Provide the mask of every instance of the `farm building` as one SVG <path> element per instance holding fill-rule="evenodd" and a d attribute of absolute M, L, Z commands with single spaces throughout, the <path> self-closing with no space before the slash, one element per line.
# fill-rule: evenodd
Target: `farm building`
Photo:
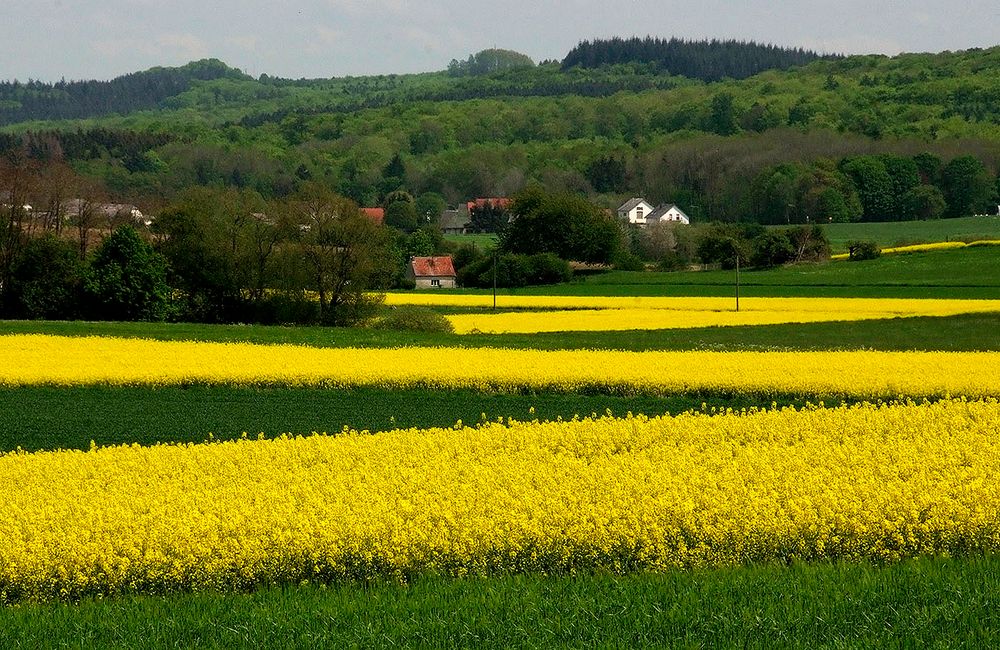
<path fill-rule="evenodd" d="M 417 288 L 456 288 L 456 274 L 451 256 L 412 257 L 407 268 L 407 277 L 413 279 Z"/>

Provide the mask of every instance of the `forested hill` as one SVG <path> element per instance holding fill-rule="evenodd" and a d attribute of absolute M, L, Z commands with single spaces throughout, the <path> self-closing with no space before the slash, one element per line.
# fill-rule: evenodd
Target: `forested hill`
<path fill-rule="evenodd" d="M 836 55 L 822 56 L 815 52 L 797 48 L 788 48 L 767 44 L 733 40 L 714 40 L 691 41 L 675 38 L 667 40 L 647 36 L 644 40 L 637 37 L 627 39 L 617 38 L 581 42 L 570 51 L 562 62 L 562 69 L 567 70 L 573 67 L 595 68 L 609 65 L 635 63 L 651 64 L 663 72 L 711 82 L 725 78 L 744 79 L 770 69 L 781 70 L 809 63 L 820 58 L 841 58 Z"/>
<path fill-rule="evenodd" d="M 221 79 L 250 79 L 246 75 L 216 59 L 206 59 L 178 67 L 159 67 L 118 77 L 109 81 L 61 81 L 52 85 L 34 80 L 23 83 L 16 81 L 0 81 L 0 125 L 30 120 L 76 119 L 113 114 L 123 114 L 157 107 L 162 100 L 187 91 L 196 80 L 207 81 Z"/>

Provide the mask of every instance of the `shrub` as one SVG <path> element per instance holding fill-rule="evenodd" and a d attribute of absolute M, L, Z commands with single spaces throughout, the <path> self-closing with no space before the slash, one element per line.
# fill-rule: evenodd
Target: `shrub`
<path fill-rule="evenodd" d="M 852 241 L 848 242 L 849 259 L 853 261 L 857 261 L 874 259 L 880 257 L 881 251 L 876 242 L 868 240 L 862 241 Z"/>
<path fill-rule="evenodd" d="M 443 315 L 425 307 L 403 305 L 389 308 L 383 315 L 375 320 L 371 326 L 377 329 L 435 333 L 453 333 L 453 327 L 450 321 Z"/>

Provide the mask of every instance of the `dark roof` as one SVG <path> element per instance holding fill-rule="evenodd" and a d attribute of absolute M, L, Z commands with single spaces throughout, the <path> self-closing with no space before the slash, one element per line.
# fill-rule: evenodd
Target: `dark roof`
<path fill-rule="evenodd" d="M 443 229 L 447 229 L 466 228 L 468 221 L 468 215 L 459 210 L 455 209 L 456 210 L 445 210 L 442 214 L 439 220 L 439 226 Z"/>
<path fill-rule="evenodd" d="M 452 261 L 452 256 L 415 257 L 411 258 L 411 267 L 415 277 L 455 276 L 456 274 Z"/>
<path fill-rule="evenodd" d="M 638 197 L 640 198 L 633 198 L 628 201 L 617 209 L 619 213 L 624 212 L 628 212 L 640 204 L 645 202 L 644 198 Z"/>

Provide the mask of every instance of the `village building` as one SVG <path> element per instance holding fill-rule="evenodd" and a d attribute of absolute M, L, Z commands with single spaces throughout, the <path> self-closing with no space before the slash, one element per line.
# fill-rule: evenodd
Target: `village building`
<path fill-rule="evenodd" d="M 463 235 L 467 233 L 469 218 L 468 212 L 460 209 L 450 209 L 444 211 L 441 215 L 438 223 L 443 234 L 454 235 Z"/>
<path fill-rule="evenodd" d="M 407 267 L 407 277 L 414 281 L 416 288 L 456 288 L 456 274 L 451 256 L 412 257 Z"/>
<path fill-rule="evenodd" d="M 360 209 L 362 214 L 377 225 L 384 225 L 385 213 L 384 208 L 378 207 L 362 207 Z"/>
<path fill-rule="evenodd" d="M 618 207 L 617 214 L 619 219 L 633 225 L 643 227 L 652 223 L 678 223 L 687 225 L 691 223 L 689 218 L 676 204 L 661 204 L 655 208 L 641 197 L 635 197 Z"/>

